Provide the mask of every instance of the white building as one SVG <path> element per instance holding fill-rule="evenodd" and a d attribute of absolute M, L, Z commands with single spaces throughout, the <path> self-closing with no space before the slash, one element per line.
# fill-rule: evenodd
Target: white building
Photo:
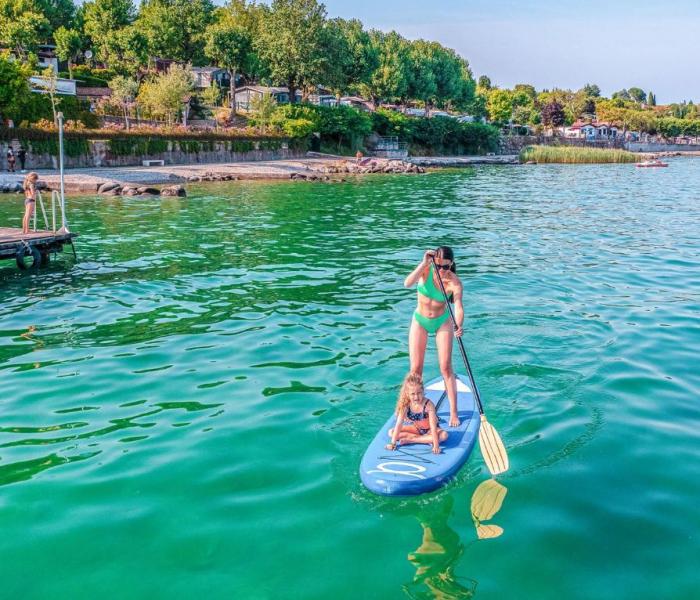
<path fill-rule="evenodd" d="M 571 126 L 563 128 L 564 134 L 567 137 L 591 140 L 611 140 L 616 139 L 621 136 L 621 131 L 615 124 L 604 122 L 592 122 L 586 123 L 578 121 Z"/>
<path fill-rule="evenodd" d="M 75 80 L 56 78 L 56 94 L 65 95 L 76 96 L 77 92 Z M 31 76 L 29 79 L 30 87 L 32 92 L 43 93 L 47 93 L 47 90 L 50 86 L 50 81 L 42 76 Z"/>

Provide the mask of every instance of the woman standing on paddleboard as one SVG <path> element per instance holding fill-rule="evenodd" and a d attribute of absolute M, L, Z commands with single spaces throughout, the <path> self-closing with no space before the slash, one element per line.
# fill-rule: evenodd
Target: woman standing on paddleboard
<path fill-rule="evenodd" d="M 450 415 L 449 426 L 457 427 L 460 423 L 457 411 L 457 399 L 456 378 L 452 366 L 452 357 L 453 335 L 461 338 L 464 315 L 462 303 L 462 285 L 456 273 L 456 268 L 452 249 L 446 246 L 440 246 L 435 251 L 431 250 L 426 251 L 422 261 L 406 278 L 404 286 L 408 288 L 417 283 L 417 307 L 413 315 L 409 336 L 410 370 L 422 376 L 427 343 L 429 334 L 434 333 L 438 352 L 440 370 L 444 379 L 450 406 Z M 454 303 L 454 313 L 457 326 L 454 330 L 447 306 L 447 299 L 441 290 L 433 263 L 433 259 L 438 270 L 449 299 Z"/>

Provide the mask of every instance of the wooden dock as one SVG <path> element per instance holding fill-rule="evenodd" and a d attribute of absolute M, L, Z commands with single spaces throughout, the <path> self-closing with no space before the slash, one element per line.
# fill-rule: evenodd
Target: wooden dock
<path fill-rule="evenodd" d="M 73 244 L 73 239 L 78 235 L 64 230 L 55 231 L 34 231 L 24 234 L 20 228 L 14 228 L 0 227 L 0 259 L 16 259 L 19 268 L 37 267 L 41 264 L 48 263 L 50 253 L 62 252 L 64 244 Z"/>

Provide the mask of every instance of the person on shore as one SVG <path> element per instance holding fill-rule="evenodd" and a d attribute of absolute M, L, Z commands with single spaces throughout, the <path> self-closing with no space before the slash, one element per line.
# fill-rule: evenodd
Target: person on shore
<path fill-rule="evenodd" d="M 356 154 L 356 164 L 360 164 L 363 158 L 363 154 L 359 149 Z"/>
<path fill-rule="evenodd" d="M 26 156 L 27 153 L 25 148 L 22 144 L 17 152 L 17 156 L 19 160 L 20 164 L 20 172 L 23 173 L 25 172 L 25 168 Z"/>
<path fill-rule="evenodd" d="M 390 430 L 391 442 L 385 446 L 389 450 L 396 450 L 398 443 L 407 444 L 431 444 L 433 453 L 440 454 L 440 442 L 446 441 L 448 437 L 447 432 L 439 428 L 436 410 L 432 401 L 425 397 L 422 376 L 414 372 L 409 372 L 406 376 L 401 387 L 396 406 L 396 426 Z"/>
<path fill-rule="evenodd" d="M 7 157 L 8 172 L 15 172 L 15 155 L 12 146 L 8 147 L 6 158 Z"/>
<path fill-rule="evenodd" d="M 441 246 L 434 250 L 427 250 L 418 266 L 406 277 L 404 285 L 407 289 L 417 283 L 417 307 L 413 314 L 409 335 L 410 370 L 422 376 L 426 349 L 429 334 L 434 333 L 437 347 L 440 371 L 444 379 L 450 406 L 449 427 L 457 427 L 460 423 L 457 408 L 457 394 L 456 377 L 452 367 L 452 357 L 453 335 L 461 338 L 464 315 L 462 301 L 462 284 L 456 273 L 456 266 L 452 249 L 446 246 Z M 456 327 L 452 326 L 447 301 L 453 302 Z M 448 298 L 443 294 L 438 281 L 438 275 L 442 280 Z M 433 258 L 437 269 L 433 267 Z"/>
<path fill-rule="evenodd" d="M 23 233 L 28 235 L 31 219 L 35 209 L 36 199 L 36 186 L 38 179 L 38 174 L 34 172 L 30 172 L 24 179 L 23 186 L 25 198 L 25 211 L 23 219 Z"/>

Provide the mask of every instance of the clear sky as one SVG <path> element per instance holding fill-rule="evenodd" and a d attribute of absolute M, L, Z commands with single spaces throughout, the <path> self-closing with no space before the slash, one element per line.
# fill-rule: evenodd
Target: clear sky
<path fill-rule="evenodd" d="M 425 38 L 452 48 L 469 61 L 475 77 L 486 73 L 497 86 L 510 87 L 517 83 L 530 83 L 539 89 L 556 87 L 578 89 L 588 82 L 598 84 L 606 97 L 621 88 L 638 87 L 655 93 L 659 104 L 689 100 L 700 101 L 700 0 L 586 0 L 361 0 L 324 0 L 329 17 L 358 18 L 368 29 L 395 30 L 409 39 Z"/>

